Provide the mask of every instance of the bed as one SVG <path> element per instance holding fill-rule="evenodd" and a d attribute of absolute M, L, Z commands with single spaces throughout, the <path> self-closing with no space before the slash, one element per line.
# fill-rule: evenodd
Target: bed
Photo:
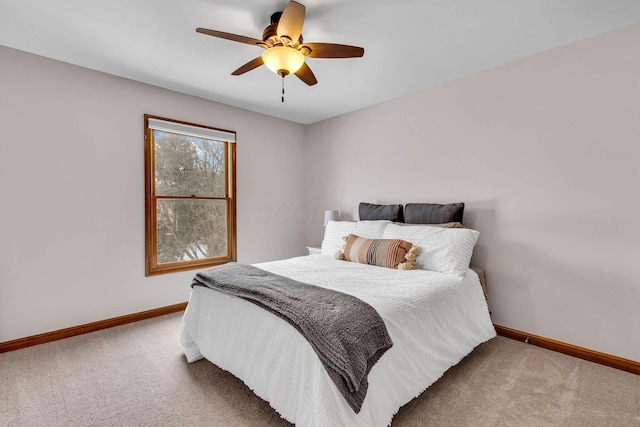
<path fill-rule="evenodd" d="M 205 358 L 239 378 L 257 395 L 268 402 L 285 419 L 299 426 L 388 426 L 399 408 L 420 394 L 480 344 L 495 336 L 479 275 L 469 268 L 470 251 L 477 240 L 477 231 L 463 229 L 405 225 L 397 222 L 400 218 L 384 211 L 382 219 L 361 210 L 361 222 L 334 221 L 327 225 L 321 254 L 257 264 L 258 268 L 306 283 L 352 295 L 374 307 L 383 320 L 393 344 L 372 367 L 368 375 L 369 386 L 360 410 L 356 413 L 339 392 L 308 341 L 289 323 L 248 301 L 200 286 L 194 286 L 182 322 L 181 338 L 188 363 Z M 336 259 L 335 252 L 344 247 L 342 237 L 347 231 L 367 238 L 405 238 L 424 243 L 425 235 L 429 238 L 430 248 L 418 258 L 418 269 L 405 271 Z M 466 247 L 460 248 L 460 240 L 465 240 Z"/>

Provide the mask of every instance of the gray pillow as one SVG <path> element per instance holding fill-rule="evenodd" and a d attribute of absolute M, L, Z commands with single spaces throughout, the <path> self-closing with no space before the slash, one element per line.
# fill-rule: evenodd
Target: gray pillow
<path fill-rule="evenodd" d="M 442 204 L 410 203 L 405 205 L 404 218 L 404 222 L 408 224 L 441 224 L 455 222 L 462 223 L 464 208 L 464 203 Z"/>
<path fill-rule="evenodd" d="M 395 222 L 403 222 L 403 207 L 401 204 L 397 205 L 381 205 L 362 202 L 359 205 L 359 218 L 361 221 L 368 220 L 387 220 Z"/>

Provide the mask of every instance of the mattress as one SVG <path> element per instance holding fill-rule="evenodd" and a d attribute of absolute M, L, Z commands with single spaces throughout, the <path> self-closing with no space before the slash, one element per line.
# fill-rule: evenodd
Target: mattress
<path fill-rule="evenodd" d="M 205 358 L 239 378 L 257 395 L 268 402 L 285 419 L 299 426 L 387 426 L 400 407 L 416 397 L 480 344 L 494 337 L 495 333 L 477 274 L 469 269 L 464 277 L 421 270 L 403 271 L 336 260 L 329 256 L 311 255 L 286 260 L 255 264 L 259 268 L 300 281 L 340 291 L 357 297 L 373 306 L 381 316 L 394 344 L 373 367 L 369 374 L 369 388 L 361 410 L 358 415 L 351 409 L 331 380 L 311 346 L 295 328 L 282 319 L 247 301 L 199 286 L 193 287 L 182 325 L 181 338 L 187 360 L 191 362 Z"/>

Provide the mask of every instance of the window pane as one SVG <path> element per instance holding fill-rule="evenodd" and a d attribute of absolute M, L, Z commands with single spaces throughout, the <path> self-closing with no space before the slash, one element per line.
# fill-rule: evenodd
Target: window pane
<path fill-rule="evenodd" d="M 226 197 L 225 142 L 215 141 L 158 131 L 154 131 L 155 179 L 156 195 L 165 196 L 185 196 Z"/>
<path fill-rule="evenodd" d="M 158 264 L 215 257 L 227 256 L 227 202 L 223 200 L 206 200 L 162 199 L 157 201 L 157 246 Z"/>

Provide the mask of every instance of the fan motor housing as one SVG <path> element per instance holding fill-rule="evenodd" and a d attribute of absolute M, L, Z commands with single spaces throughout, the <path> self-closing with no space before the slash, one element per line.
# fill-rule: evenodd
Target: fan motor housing
<path fill-rule="evenodd" d="M 262 39 L 265 42 L 271 38 L 277 38 L 277 23 L 272 23 L 264 29 Z"/>

